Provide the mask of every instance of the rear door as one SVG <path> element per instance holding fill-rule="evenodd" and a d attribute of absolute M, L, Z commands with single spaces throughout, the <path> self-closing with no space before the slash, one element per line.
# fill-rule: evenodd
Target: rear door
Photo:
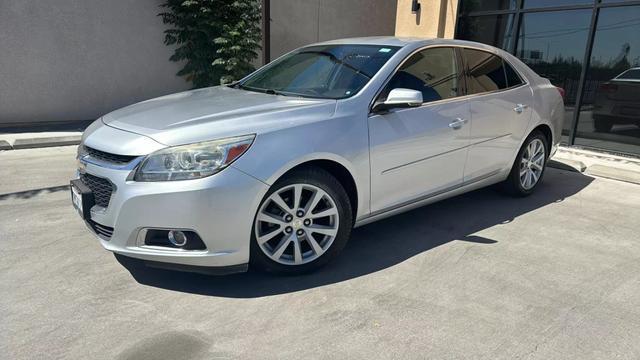
<path fill-rule="evenodd" d="M 457 186 L 461 183 L 466 159 L 469 131 L 468 121 L 469 113 L 467 101 L 460 97 L 462 93 L 463 73 L 461 63 L 456 55 L 457 51 L 450 47 L 434 47 L 412 54 L 395 73 L 376 100 L 382 103 L 391 89 L 404 88 L 422 91 L 424 103 L 416 108 L 393 109 L 385 113 L 371 115 L 368 120 L 370 141 L 371 187 L 371 210 L 374 212 L 398 206 L 422 197 Z"/>
<path fill-rule="evenodd" d="M 519 74 L 505 61 L 500 56 L 481 50 L 463 48 L 467 77 L 467 91 L 469 95 L 470 123 L 470 144 L 467 163 L 463 181 L 468 182 L 492 175 L 506 168 L 510 167 L 531 117 L 531 106 L 533 102 L 533 95 L 530 88 Z"/>

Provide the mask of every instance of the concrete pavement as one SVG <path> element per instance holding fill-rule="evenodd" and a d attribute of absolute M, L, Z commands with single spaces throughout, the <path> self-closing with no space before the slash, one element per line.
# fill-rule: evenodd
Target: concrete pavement
<path fill-rule="evenodd" d="M 136 262 L 115 258 L 95 241 L 72 209 L 66 184 L 75 170 L 74 147 L 67 147 L 0 152 L 0 358 L 12 359 L 194 359 L 260 358 L 269 359 L 328 358 L 534 359 L 636 359 L 640 357 L 640 187 L 633 184 L 549 168 L 537 193 L 525 199 L 512 199 L 487 188 L 356 229 L 340 259 L 318 273 L 299 277 L 277 277 L 254 273 L 214 277 L 143 268 Z"/>

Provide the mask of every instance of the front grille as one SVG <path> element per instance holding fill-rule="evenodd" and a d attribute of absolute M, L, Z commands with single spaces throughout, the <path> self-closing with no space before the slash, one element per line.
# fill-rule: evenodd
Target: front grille
<path fill-rule="evenodd" d="M 136 156 L 121 155 L 104 152 L 84 145 L 85 152 L 91 157 L 98 160 L 109 163 L 117 165 L 125 165 L 132 161 Z"/>
<path fill-rule="evenodd" d="M 108 207 L 113 190 L 113 185 L 109 180 L 89 174 L 81 173 L 80 178 L 83 184 L 90 188 L 94 196 L 95 204 L 104 207 Z"/>
<path fill-rule="evenodd" d="M 113 234 L 114 229 L 111 227 L 105 226 L 97 223 L 92 220 L 88 220 L 88 222 L 90 226 L 94 231 L 98 235 L 105 240 L 110 240 Z"/>

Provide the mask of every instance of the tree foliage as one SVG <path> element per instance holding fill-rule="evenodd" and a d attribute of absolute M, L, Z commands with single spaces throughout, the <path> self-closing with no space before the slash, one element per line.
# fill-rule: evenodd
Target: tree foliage
<path fill-rule="evenodd" d="M 197 88 L 227 83 L 237 80 L 255 69 L 251 62 L 257 58 L 261 37 L 261 5 L 259 0 L 167 0 L 161 6 L 166 10 L 159 14 L 164 23 L 171 26 L 165 32 L 164 44 L 178 46 L 169 60 L 177 62 L 184 62 L 184 66 L 176 75 L 183 76 Z"/>

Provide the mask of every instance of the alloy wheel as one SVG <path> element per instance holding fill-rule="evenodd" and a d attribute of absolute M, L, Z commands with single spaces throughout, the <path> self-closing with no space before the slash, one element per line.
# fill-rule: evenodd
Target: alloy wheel
<path fill-rule="evenodd" d="M 528 144 L 523 153 L 520 165 L 520 170 L 519 174 L 520 184 L 525 190 L 530 190 L 537 184 L 543 172 L 546 155 L 545 144 L 539 139 L 535 138 Z"/>
<path fill-rule="evenodd" d="M 308 263 L 318 258 L 327 251 L 338 234 L 339 224 L 339 213 L 334 199 L 324 190 L 316 186 L 308 184 L 291 184 L 275 191 L 263 202 L 255 221 L 255 236 L 260 249 L 272 260 L 285 265 L 299 265 Z"/>

